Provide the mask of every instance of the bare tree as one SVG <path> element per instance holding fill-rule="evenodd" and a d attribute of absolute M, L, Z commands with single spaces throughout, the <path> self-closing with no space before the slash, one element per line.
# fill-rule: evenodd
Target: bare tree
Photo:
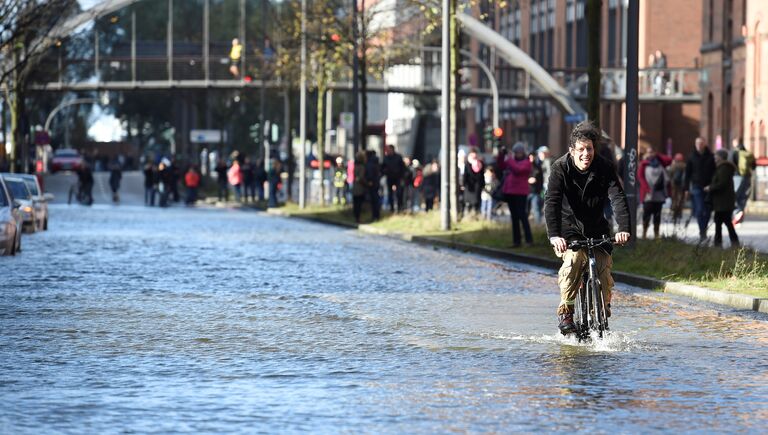
<path fill-rule="evenodd" d="M 49 36 L 64 19 L 79 8 L 77 0 L 0 0 L 0 85 L 11 114 L 11 171 L 26 170 L 26 166 L 18 169 L 18 157 L 21 150 L 22 162 L 27 162 L 28 153 L 26 147 L 21 145 L 26 145 L 20 126 L 21 119 L 25 111 L 24 99 L 29 76 L 53 42 Z"/>

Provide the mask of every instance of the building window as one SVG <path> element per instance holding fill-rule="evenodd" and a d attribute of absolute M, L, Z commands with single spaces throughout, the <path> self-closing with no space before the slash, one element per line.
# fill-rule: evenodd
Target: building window
<path fill-rule="evenodd" d="M 616 45 L 617 38 L 616 31 L 618 15 L 616 11 L 617 1 L 613 0 L 609 2 L 608 23 L 608 32 L 607 36 L 608 42 L 608 52 L 607 65 L 610 67 L 616 67 Z"/>
<path fill-rule="evenodd" d="M 714 23 L 714 0 L 709 0 L 709 6 L 707 11 L 708 21 L 708 41 L 711 42 L 713 41 Z"/>
<path fill-rule="evenodd" d="M 729 47 L 733 38 L 733 4 L 732 0 L 726 0 L 726 4 L 725 6 L 726 10 L 724 36 L 724 44 Z"/>
<path fill-rule="evenodd" d="M 586 0 L 578 0 L 576 7 L 576 16 L 577 20 L 576 25 L 576 66 L 584 69 L 587 65 L 587 37 L 588 39 L 587 24 L 585 14 L 585 4 Z"/>
<path fill-rule="evenodd" d="M 753 80 L 754 83 L 753 88 L 754 96 L 756 99 L 761 84 L 762 42 L 761 32 L 760 25 L 760 20 L 755 25 L 755 30 L 753 34 L 755 39 L 754 43 Z"/>
<path fill-rule="evenodd" d="M 707 100 L 707 139 L 708 143 L 713 144 L 714 142 L 713 131 L 714 133 L 714 121 L 715 123 L 714 114 L 714 105 L 713 94 L 709 93 Z"/>

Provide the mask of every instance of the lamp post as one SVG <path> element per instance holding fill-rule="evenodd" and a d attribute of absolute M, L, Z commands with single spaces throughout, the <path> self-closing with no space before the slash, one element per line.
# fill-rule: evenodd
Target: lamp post
<path fill-rule="evenodd" d="M 626 97 L 625 142 L 624 147 L 626 164 L 624 182 L 630 213 L 630 247 L 634 244 L 636 234 L 637 210 L 637 162 L 638 118 L 638 40 L 639 18 L 639 0 L 629 0 L 628 4 L 626 81 Z"/>
<path fill-rule="evenodd" d="M 300 180 L 299 187 L 299 207 L 303 210 L 306 206 L 306 116 L 306 102 L 307 94 L 306 83 L 307 79 L 306 74 L 306 0 L 301 0 L 301 51 L 300 82 L 300 111 L 299 115 L 300 143 L 301 153 L 297 162 L 299 166 L 299 176 Z"/>
<path fill-rule="evenodd" d="M 100 100 L 95 98 L 80 98 L 75 100 L 66 101 L 60 104 L 55 108 L 51 112 L 48 116 L 45 122 L 44 127 L 44 131 L 48 132 L 51 123 L 56 114 L 66 107 L 74 105 L 83 104 L 96 104 L 100 103 Z"/>
<path fill-rule="evenodd" d="M 441 127 L 441 179 L 440 200 L 441 230 L 450 230 L 450 201 L 454 198 L 450 198 L 450 181 L 449 177 L 450 165 L 450 152 L 449 148 L 450 138 L 450 63 L 450 8 L 451 0 L 442 0 L 442 41 L 441 62 L 442 66 L 441 113 L 442 118 Z"/>

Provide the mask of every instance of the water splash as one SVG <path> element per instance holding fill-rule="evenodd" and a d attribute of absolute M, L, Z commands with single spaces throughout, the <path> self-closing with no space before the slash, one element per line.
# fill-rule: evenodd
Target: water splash
<path fill-rule="evenodd" d="M 628 332 L 607 331 L 602 338 L 598 337 L 596 333 L 591 333 L 590 340 L 584 341 L 579 341 L 574 334 L 564 336 L 560 333 L 537 335 L 509 334 L 489 334 L 487 338 L 506 340 L 513 340 L 544 344 L 558 344 L 578 347 L 595 352 L 621 352 L 644 351 L 653 350 L 655 347 L 649 343 L 644 342 L 636 337 L 637 333 L 632 331 Z"/>

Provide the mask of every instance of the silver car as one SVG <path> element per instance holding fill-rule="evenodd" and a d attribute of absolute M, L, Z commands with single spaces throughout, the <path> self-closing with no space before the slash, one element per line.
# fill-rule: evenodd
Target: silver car
<path fill-rule="evenodd" d="M 20 178 L 22 178 L 32 195 L 37 223 L 37 230 L 48 230 L 48 219 L 49 215 L 48 210 L 48 202 L 53 200 L 54 196 L 50 193 L 43 193 L 38 177 L 32 174 L 15 174 Z"/>
<path fill-rule="evenodd" d="M 14 255 L 21 250 L 22 217 L 19 210 L 20 206 L 19 202 L 13 200 L 0 176 L 0 255 Z"/>
<path fill-rule="evenodd" d="M 12 199 L 19 202 L 23 223 L 23 229 L 29 232 L 34 233 L 37 229 L 35 208 L 32 195 L 23 179 L 14 174 L 3 174 L 2 177 L 4 181 Z"/>

